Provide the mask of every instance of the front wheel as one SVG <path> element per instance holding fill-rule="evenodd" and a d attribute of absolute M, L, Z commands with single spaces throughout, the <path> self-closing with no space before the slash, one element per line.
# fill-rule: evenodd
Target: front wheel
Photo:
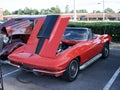
<path fill-rule="evenodd" d="M 106 43 L 103 48 L 102 54 L 102 58 L 107 58 L 109 55 L 109 43 Z"/>
<path fill-rule="evenodd" d="M 65 80 L 70 82 L 76 79 L 77 76 L 79 71 L 79 64 L 77 60 L 75 59 L 73 60 L 72 60 L 66 70 L 63 75 L 63 77 Z"/>

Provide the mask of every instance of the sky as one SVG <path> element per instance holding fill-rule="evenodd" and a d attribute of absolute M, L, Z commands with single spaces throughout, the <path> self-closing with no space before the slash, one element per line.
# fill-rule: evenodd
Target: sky
<path fill-rule="evenodd" d="M 52 7 L 59 6 L 60 9 L 62 9 L 60 10 L 64 12 L 65 10 L 65 6 L 68 5 L 70 11 L 73 10 L 74 4 L 73 5 L 74 0 L 0 0 L 0 8 L 3 8 L 4 10 L 6 9 L 10 11 L 10 12 L 20 9 L 24 9 L 26 7 L 33 9 L 36 9 L 40 11 L 42 9 L 47 9 Z M 103 0 L 75 0 L 76 2 L 76 9 L 85 9 L 89 12 L 92 12 L 94 10 L 98 10 L 102 11 L 103 4 Z M 108 7 L 113 9 L 113 10 L 117 12 L 120 11 L 120 0 L 104 0 L 105 6 L 105 8 L 109 8 Z M 102 4 L 97 4 L 100 3 Z"/>

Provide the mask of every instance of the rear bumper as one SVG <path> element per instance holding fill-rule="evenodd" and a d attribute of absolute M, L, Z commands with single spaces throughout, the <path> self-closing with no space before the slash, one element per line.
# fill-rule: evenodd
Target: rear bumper
<path fill-rule="evenodd" d="M 56 71 L 51 71 L 47 70 L 37 69 L 31 66 L 27 66 L 27 68 L 25 67 L 22 66 L 24 65 L 18 65 L 13 63 L 9 61 L 6 62 L 11 65 L 22 69 L 26 71 L 33 72 L 38 72 L 46 74 L 52 75 L 57 77 L 62 75 L 66 70 L 65 69 L 63 70 L 58 70 L 60 71 L 54 70 Z"/>

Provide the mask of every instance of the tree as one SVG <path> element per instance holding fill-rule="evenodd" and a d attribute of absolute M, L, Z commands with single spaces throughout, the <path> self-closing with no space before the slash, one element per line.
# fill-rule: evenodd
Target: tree
<path fill-rule="evenodd" d="M 112 14 L 116 12 L 114 11 L 110 8 L 106 8 L 105 11 L 105 13 L 111 14 L 110 13 Z"/>
<path fill-rule="evenodd" d="M 117 13 L 120 13 L 120 9 L 119 8 Z"/>
<path fill-rule="evenodd" d="M 96 10 L 93 10 L 93 13 L 96 13 Z"/>
<path fill-rule="evenodd" d="M 85 9 L 79 9 L 81 10 L 76 10 L 77 13 L 87 13 L 89 12 Z M 73 11 L 72 9 L 71 13 L 75 12 Z"/>
<path fill-rule="evenodd" d="M 74 10 L 71 10 L 70 13 L 74 13 Z"/>
<path fill-rule="evenodd" d="M 17 10 L 16 10 L 11 13 L 14 14 L 23 15 L 24 13 L 25 12 L 21 9 Z"/>
<path fill-rule="evenodd" d="M 19 9 L 17 13 L 17 14 L 22 15 L 24 14 L 24 11 L 21 9 Z"/>
<path fill-rule="evenodd" d="M 44 14 L 42 15 L 47 14 L 48 14 L 47 10 L 45 9 L 41 9 L 40 14 Z"/>
<path fill-rule="evenodd" d="M 87 13 L 89 12 L 85 9 L 81 9 L 76 11 L 78 13 Z"/>
<path fill-rule="evenodd" d="M 103 13 L 99 10 L 97 10 L 96 13 Z"/>
<path fill-rule="evenodd" d="M 61 11 L 59 7 L 57 6 L 55 7 L 51 7 L 50 10 L 50 14 L 57 14 L 61 13 Z"/>
<path fill-rule="evenodd" d="M 33 15 L 38 15 L 39 13 L 40 12 L 36 9 L 33 9 L 32 11 L 32 8 L 30 14 Z"/>
<path fill-rule="evenodd" d="M 97 10 L 93 10 L 93 13 L 101 13 L 101 11 Z"/>
<path fill-rule="evenodd" d="M 69 6 L 67 4 L 65 8 L 65 13 L 69 13 Z"/>
<path fill-rule="evenodd" d="M 18 14 L 18 10 L 16 10 L 11 13 L 13 14 Z"/>
<path fill-rule="evenodd" d="M 16 10 L 11 13 L 13 14 L 17 14 L 19 12 Z"/>
<path fill-rule="evenodd" d="M 6 9 L 3 13 L 3 15 L 10 15 L 11 13 L 7 10 Z"/>
<path fill-rule="evenodd" d="M 30 12 L 31 10 L 27 7 L 25 7 L 24 10 L 24 14 L 32 14 Z"/>

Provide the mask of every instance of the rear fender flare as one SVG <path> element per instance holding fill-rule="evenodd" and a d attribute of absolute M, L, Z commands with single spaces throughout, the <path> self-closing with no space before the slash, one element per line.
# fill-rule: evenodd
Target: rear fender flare
<path fill-rule="evenodd" d="M 8 45 L 4 48 L 2 49 L 4 50 L 9 54 L 13 52 L 13 51 L 19 47 L 24 45 L 24 43 L 22 42 L 17 42 L 13 43 L 9 45 Z"/>

